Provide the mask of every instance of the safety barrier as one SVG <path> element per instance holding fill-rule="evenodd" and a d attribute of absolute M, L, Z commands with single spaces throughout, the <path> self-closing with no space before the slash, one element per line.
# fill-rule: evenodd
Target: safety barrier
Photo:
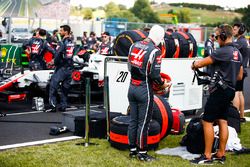
<path fill-rule="evenodd" d="M 192 110 L 196 110 L 202 108 L 202 93 L 203 91 L 202 86 L 197 85 L 197 82 L 192 83 L 194 73 L 191 69 L 191 65 L 195 58 L 185 58 L 179 59 L 163 58 L 162 63 L 161 72 L 168 74 L 172 79 L 172 86 L 170 90 L 169 102 L 172 107 L 180 109 L 181 111 Z M 129 105 L 127 97 L 127 94 L 130 81 L 130 74 L 127 67 L 127 57 L 107 57 L 105 60 L 105 70 L 104 75 L 109 77 L 109 84 L 108 82 L 109 90 L 109 96 L 110 112 L 119 112 L 125 114 Z"/>

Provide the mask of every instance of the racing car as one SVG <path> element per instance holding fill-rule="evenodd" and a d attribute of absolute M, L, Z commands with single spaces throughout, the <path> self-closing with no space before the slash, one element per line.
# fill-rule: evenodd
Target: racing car
<path fill-rule="evenodd" d="M 14 75 L 1 81 L 0 82 L 0 101 L 2 101 L 10 103 L 16 101 L 20 101 L 31 98 L 37 96 L 45 97 L 48 95 L 50 79 L 53 74 L 54 70 L 43 70 L 35 71 L 25 70 Z M 102 97 L 104 80 L 104 62 L 105 56 L 97 54 L 92 54 L 87 51 L 81 50 L 73 57 L 74 63 L 74 69 L 72 73 L 71 87 L 69 93 L 69 97 L 83 97 L 85 90 L 85 78 L 90 78 L 91 84 L 91 93 Z M 60 88 L 58 92 L 60 95 Z"/>

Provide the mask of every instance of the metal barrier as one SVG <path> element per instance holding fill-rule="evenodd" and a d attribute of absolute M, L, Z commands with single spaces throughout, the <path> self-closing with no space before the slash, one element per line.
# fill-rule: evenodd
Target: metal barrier
<path fill-rule="evenodd" d="M 109 136 L 110 126 L 110 108 L 109 93 L 109 78 L 108 76 L 104 76 L 104 107 L 106 114 L 106 121 L 107 127 L 106 125 L 107 131 L 107 140 L 109 140 L 110 134 Z"/>
<path fill-rule="evenodd" d="M 85 83 L 86 81 L 86 86 L 85 91 L 86 91 L 85 93 L 86 97 L 85 97 L 86 102 L 85 106 L 86 104 L 85 115 L 85 147 L 88 147 L 89 143 L 89 123 L 90 117 L 89 119 L 90 109 L 90 101 L 91 97 L 90 97 L 91 95 L 90 90 L 91 92 L 90 88 L 91 90 L 90 85 L 90 78 L 86 78 Z"/>

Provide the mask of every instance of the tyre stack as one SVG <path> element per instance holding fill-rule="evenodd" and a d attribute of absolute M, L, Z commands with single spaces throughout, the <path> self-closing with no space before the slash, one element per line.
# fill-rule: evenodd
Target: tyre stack
<path fill-rule="evenodd" d="M 188 33 L 179 31 L 177 32 L 172 32 L 174 33 L 166 32 L 164 38 L 164 39 L 166 47 L 166 54 L 165 58 L 189 58 L 196 57 L 197 53 L 197 45 L 196 41 L 191 33 Z"/>
<path fill-rule="evenodd" d="M 164 139 L 170 132 L 172 127 L 173 121 L 173 117 L 171 109 L 167 101 L 163 97 L 155 95 L 154 98 L 154 103 L 152 120 L 149 127 L 148 134 L 148 148 L 151 149 L 155 149 L 158 147 L 160 140 Z M 129 114 L 128 116 L 122 116 L 112 119 L 110 127 L 110 140 L 111 146 L 112 146 L 119 149 L 127 149 L 129 145 L 128 144 L 128 136 L 127 134 L 130 116 L 129 118 Z"/>
<path fill-rule="evenodd" d="M 164 49 L 165 55 L 162 55 L 162 57 L 169 58 L 189 58 L 196 57 L 197 53 L 197 45 L 196 41 L 191 33 L 188 33 L 179 31 L 177 32 L 166 32 L 164 38 L 165 46 L 159 46 L 162 51 L 164 47 Z M 131 30 L 127 31 L 124 31 L 117 36 L 114 42 L 114 45 L 113 50 L 115 55 L 118 56 L 128 56 L 130 46 L 134 43 L 138 41 L 140 41 L 144 39 L 148 36 L 148 33 L 143 31 L 137 30 Z"/>

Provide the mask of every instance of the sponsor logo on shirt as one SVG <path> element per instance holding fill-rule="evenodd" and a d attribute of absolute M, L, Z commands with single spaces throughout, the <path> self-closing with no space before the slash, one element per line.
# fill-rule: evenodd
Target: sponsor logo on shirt
<path fill-rule="evenodd" d="M 109 48 L 107 47 L 105 47 L 101 49 L 101 54 L 108 54 Z"/>
<path fill-rule="evenodd" d="M 66 56 L 67 58 L 71 58 L 73 55 L 73 53 L 74 47 L 67 47 L 66 52 Z"/>
<path fill-rule="evenodd" d="M 237 60 L 235 61 L 239 60 L 238 51 L 234 51 L 233 54 L 233 60 Z"/>
<path fill-rule="evenodd" d="M 142 67 L 144 58 L 144 55 L 148 52 L 142 49 L 134 48 L 133 49 L 131 53 L 130 59 L 131 65 L 137 66 L 138 67 Z"/>
<path fill-rule="evenodd" d="M 41 46 L 39 42 L 37 41 L 36 41 L 32 44 L 31 49 L 31 53 L 34 54 L 38 54 L 40 50 L 40 46 Z"/>

